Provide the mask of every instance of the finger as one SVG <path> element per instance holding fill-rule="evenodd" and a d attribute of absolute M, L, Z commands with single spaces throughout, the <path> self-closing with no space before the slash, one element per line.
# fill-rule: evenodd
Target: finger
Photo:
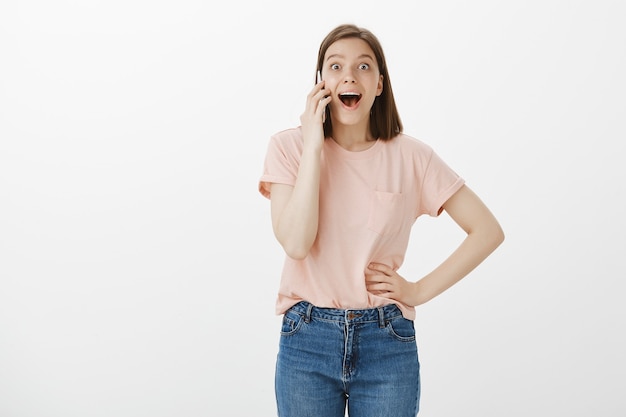
<path fill-rule="evenodd" d="M 332 97 L 328 96 L 326 96 L 318 100 L 318 106 L 316 110 L 317 113 L 323 113 L 328 105 L 332 99 Z"/>
<path fill-rule="evenodd" d="M 368 268 L 382 273 L 390 277 L 393 273 L 393 269 L 384 264 L 374 263 L 370 263 L 368 267 Z"/>
<path fill-rule="evenodd" d="M 307 95 L 306 105 L 307 109 L 311 109 L 315 110 L 315 109 L 317 105 L 316 103 L 313 107 L 313 104 L 318 102 L 319 100 L 323 95 L 324 94 L 320 95 L 320 93 L 323 89 L 323 87 L 322 83 L 318 83 L 313 87 Z"/>
<path fill-rule="evenodd" d="M 374 292 L 388 292 L 388 289 L 383 286 L 383 284 L 373 284 L 367 286 L 367 291 Z"/>
<path fill-rule="evenodd" d="M 366 287 L 369 289 L 381 290 L 386 291 L 393 291 L 394 287 L 393 283 L 389 282 L 385 282 L 381 281 L 382 282 L 374 282 L 366 283 Z"/>
<path fill-rule="evenodd" d="M 327 95 L 328 95 L 328 91 L 325 88 L 325 82 L 323 81 L 314 86 L 313 88 L 307 96 L 308 102 L 315 102 Z"/>
<path fill-rule="evenodd" d="M 366 282 L 376 283 L 391 282 L 390 277 L 386 275 L 374 274 L 376 275 L 366 275 L 366 279 L 365 277 Z"/>
<path fill-rule="evenodd" d="M 312 95 L 311 100 L 312 101 L 319 101 L 325 98 L 331 97 L 330 96 L 330 92 L 329 90 L 325 88 L 322 88 L 314 94 Z"/>
<path fill-rule="evenodd" d="M 326 89 L 317 89 L 317 85 L 312 92 L 308 95 L 307 100 L 307 110 L 308 110 L 314 113 L 318 111 L 320 107 L 325 108 L 332 98 L 329 93 Z"/>
<path fill-rule="evenodd" d="M 308 96 L 311 97 L 318 93 L 319 91 L 323 89 L 325 85 L 325 81 L 323 80 L 314 85 L 314 86 L 311 90 Z"/>

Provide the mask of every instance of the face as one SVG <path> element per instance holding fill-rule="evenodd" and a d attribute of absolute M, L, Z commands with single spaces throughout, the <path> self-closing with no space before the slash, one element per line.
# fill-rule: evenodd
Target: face
<path fill-rule="evenodd" d="M 382 93 L 383 87 L 383 77 L 380 73 L 374 53 L 368 44 L 363 40 L 356 38 L 345 38 L 337 41 L 330 45 L 325 54 L 322 70 L 322 77 L 325 81 L 325 88 L 329 90 L 332 97 L 330 108 L 333 124 L 341 124 L 348 125 L 365 124 L 369 123 L 370 110 L 376 97 Z"/>

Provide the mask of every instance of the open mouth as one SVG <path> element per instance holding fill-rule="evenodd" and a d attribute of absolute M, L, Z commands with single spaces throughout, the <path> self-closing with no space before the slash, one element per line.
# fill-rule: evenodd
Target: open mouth
<path fill-rule="evenodd" d="M 347 93 L 343 93 L 339 94 L 339 98 L 344 105 L 350 108 L 354 107 L 357 105 L 361 98 L 361 94 L 356 93 L 352 92 L 345 92 Z"/>

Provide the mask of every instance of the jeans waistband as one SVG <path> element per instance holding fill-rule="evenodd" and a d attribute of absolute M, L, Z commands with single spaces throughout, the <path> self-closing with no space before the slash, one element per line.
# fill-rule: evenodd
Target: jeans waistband
<path fill-rule="evenodd" d="M 289 309 L 303 315 L 307 324 L 312 318 L 317 318 L 325 320 L 338 321 L 348 323 L 355 323 L 378 322 L 381 327 L 385 326 L 387 321 L 402 315 L 401 311 L 395 304 L 391 304 L 379 307 L 366 309 L 341 309 L 317 307 L 306 301 L 300 301 Z"/>

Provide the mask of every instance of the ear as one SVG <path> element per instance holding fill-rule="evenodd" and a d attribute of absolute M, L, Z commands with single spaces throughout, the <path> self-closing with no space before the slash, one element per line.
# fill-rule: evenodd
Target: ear
<path fill-rule="evenodd" d="M 380 96 L 382 94 L 383 90 L 383 82 L 384 76 L 381 74 L 380 74 L 377 88 L 376 92 L 376 96 Z"/>

